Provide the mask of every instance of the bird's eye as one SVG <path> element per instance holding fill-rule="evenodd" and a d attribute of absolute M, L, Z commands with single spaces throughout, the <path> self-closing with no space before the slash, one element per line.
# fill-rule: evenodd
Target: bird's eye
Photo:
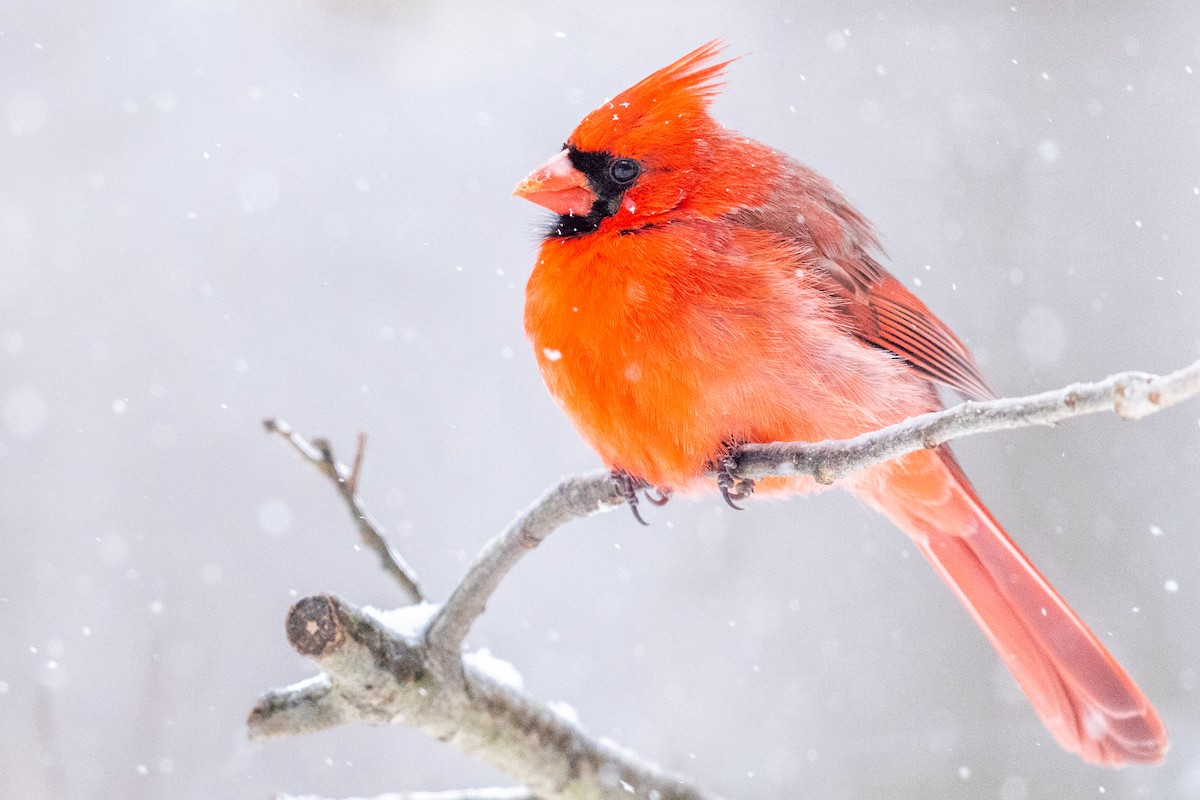
<path fill-rule="evenodd" d="M 609 168 L 609 173 L 613 180 L 619 184 L 626 184 L 630 183 L 640 174 L 641 168 L 637 161 L 626 158 L 618 158 L 612 162 Z"/>

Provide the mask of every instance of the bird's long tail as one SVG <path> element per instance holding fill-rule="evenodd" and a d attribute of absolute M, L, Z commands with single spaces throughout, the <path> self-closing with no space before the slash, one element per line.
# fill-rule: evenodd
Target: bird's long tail
<path fill-rule="evenodd" d="M 867 476 L 853 488 L 856 494 L 889 517 L 907 532 L 972 614 L 1022 688 L 1046 726 L 1062 746 L 1094 764 L 1156 763 L 1162 759 L 1168 744 L 1165 728 L 1150 702 L 1110 654 L 1016 546 L 978 498 L 948 448 L 912 454 Z"/>

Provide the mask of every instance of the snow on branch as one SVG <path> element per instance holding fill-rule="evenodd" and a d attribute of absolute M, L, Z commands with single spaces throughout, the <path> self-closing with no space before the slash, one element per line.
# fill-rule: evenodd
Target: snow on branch
<path fill-rule="evenodd" d="M 579 727 L 509 683 L 495 670 L 484 670 L 481 658 L 463 659 L 463 641 L 505 575 L 557 528 L 573 519 L 617 508 L 626 501 L 622 490 L 607 472 L 565 479 L 526 510 L 484 548 L 443 607 L 420 605 L 405 609 L 404 625 L 395 614 L 362 610 L 333 595 L 308 597 L 295 604 L 288 615 L 287 634 L 292 647 L 324 668 L 315 678 L 265 694 L 247 721 L 252 739 L 267 739 L 312 732 L 351 721 L 409 724 L 478 758 L 524 784 L 526 789 L 462 791 L 452 798 L 485 800 L 480 791 L 526 791 L 543 800 L 590 799 L 703 800 L 713 795 L 642 760 L 613 743 L 592 738 Z M 1166 376 L 1128 372 L 1027 397 L 970 402 L 843 441 L 744 446 L 730 456 L 727 467 L 737 480 L 750 481 L 769 476 L 805 475 L 829 484 L 858 470 L 968 435 L 1054 423 L 1078 416 L 1109 411 L 1136 420 L 1200 394 L 1200 361 Z M 281 421 L 268 421 L 267 428 L 335 482 L 364 538 L 416 603 L 422 599 L 413 571 L 387 543 L 358 500 L 356 486 L 362 462 L 362 438 L 352 471 L 337 463 L 327 442 L 308 443 Z M 419 794 L 383 796 L 405 800 L 444 800 Z"/>
<path fill-rule="evenodd" d="M 289 612 L 286 628 L 291 646 L 326 670 L 322 676 L 266 695 L 252 711 L 248 722 L 252 739 L 263 740 L 289 734 L 288 725 L 295 723 L 299 732 L 309 732 L 328 724 L 356 721 L 378 724 L 403 722 L 452 745 L 521 782 L 538 798 L 582 798 L 664 800 L 717 800 L 712 795 L 652 765 L 612 743 L 589 736 L 574 723 L 472 663 L 465 664 L 462 683 L 442 680 L 429 666 L 421 631 L 395 630 L 385 622 L 386 615 L 360 609 L 333 595 L 318 595 L 299 600 Z"/>

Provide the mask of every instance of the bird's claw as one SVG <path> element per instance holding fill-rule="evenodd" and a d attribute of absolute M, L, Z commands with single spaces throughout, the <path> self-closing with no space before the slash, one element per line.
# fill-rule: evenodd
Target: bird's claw
<path fill-rule="evenodd" d="M 734 502 L 746 499 L 754 493 L 754 481 L 736 478 L 733 473 L 736 468 L 736 460 L 726 455 L 721 460 L 716 470 L 717 485 L 726 503 L 732 508 L 740 511 L 745 509 Z"/>
<path fill-rule="evenodd" d="M 658 507 L 664 506 L 671 499 L 672 491 L 668 488 L 646 486 L 643 493 L 646 500 Z"/>
<path fill-rule="evenodd" d="M 656 506 L 663 506 L 668 502 L 672 494 L 670 488 L 654 487 L 657 497 L 651 494 L 651 487 L 643 480 L 632 476 L 622 471 L 614 471 L 612 476 L 617 487 L 638 523 L 644 526 L 650 525 L 642 516 L 639 509 L 640 499 L 637 492 L 644 490 L 647 501 Z"/>

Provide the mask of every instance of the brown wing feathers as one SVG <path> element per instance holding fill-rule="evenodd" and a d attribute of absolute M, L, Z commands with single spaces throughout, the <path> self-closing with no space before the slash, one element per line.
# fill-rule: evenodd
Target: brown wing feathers
<path fill-rule="evenodd" d="M 930 379 L 948 386 L 968 399 L 988 399 L 995 396 L 965 347 L 949 329 L 892 276 L 887 275 L 881 283 L 868 287 L 866 304 L 873 310 L 878 325 L 875 331 L 855 331 L 860 339 L 894 353 Z"/>

